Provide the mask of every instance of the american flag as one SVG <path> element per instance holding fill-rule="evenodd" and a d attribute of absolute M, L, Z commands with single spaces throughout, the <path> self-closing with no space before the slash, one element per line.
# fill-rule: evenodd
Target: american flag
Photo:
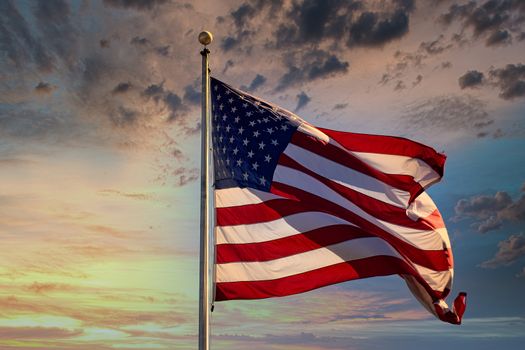
<path fill-rule="evenodd" d="M 451 310 L 444 300 L 450 291 L 453 273 L 453 260 L 449 238 L 442 218 L 434 203 L 423 189 L 440 180 L 443 174 L 445 156 L 426 146 L 403 138 L 343 132 L 314 127 L 290 112 L 232 87 L 211 77 L 214 176 L 216 261 L 215 266 L 215 300 L 255 299 L 290 295 L 353 279 L 398 274 L 405 280 L 411 292 L 429 311 L 443 321 L 460 324 L 465 307 L 466 293 L 460 293 Z"/>

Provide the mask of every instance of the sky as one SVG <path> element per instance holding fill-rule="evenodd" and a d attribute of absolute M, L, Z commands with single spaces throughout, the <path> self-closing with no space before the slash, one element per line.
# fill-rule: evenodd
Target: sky
<path fill-rule="evenodd" d="M 313 125 L 337 130 L 401 136 L 420 141 L 448 155 L 443 181 L 428 190 L 446 221 L 454 252 L 455 277 L 452 295 L 466 290 L 469 303 L 461 326 L 448 325 L 433 318 L 420 306 L 397 275 L 348 282 L 289 297 L 252 301 L 217 302 L 212 319 L 212 349 L 421 349 L 461 348 L 466 349 L 521 349 L 525 340 L 525 37 L 525 2 L 518 0 L 461 1 L 401 0 L 181 1 L 169 0 L 19 1 L 1 0 L 0 5 L 0 349 L 195 349 L 197 345 L 198 289 L 201 46 L 196 39 L 200 30 L 213 32 L 209 67 L 214 77 L 294 112 Z"/>

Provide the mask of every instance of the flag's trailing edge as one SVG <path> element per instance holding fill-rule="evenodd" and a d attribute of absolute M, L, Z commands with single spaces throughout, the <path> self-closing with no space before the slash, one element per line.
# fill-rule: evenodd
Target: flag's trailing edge
<path fill-rule="evenodd" d="M 450 292 L 453 274 L 453 260 L 449 238 L 442 218 L 434 203 L 424 189 L 443 177 L 445 156 L 426 146 L 403 138 L 342 132 L 314 127 L 290 112 L 234 88 L 211 77 L 214 173 L 216 262 L 215 267 L 215 300 L 254 299 L 290 295 L 353 279 L 398 274 L 404 279 L 414 296 L 432 313 L 443 321 L 460 325 L 466 302 L 466 293 L 460 293 L 451 310 L 444 300 Z"/>

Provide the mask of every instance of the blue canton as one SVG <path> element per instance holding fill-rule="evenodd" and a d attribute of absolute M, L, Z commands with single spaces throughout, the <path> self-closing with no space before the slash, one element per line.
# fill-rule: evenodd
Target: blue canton
<path fill-rule="evenodd" d="M 215 188 L 248 187 L 269 191 L 272 179 L 279 157 L 288 144 L 298 125 L 290 113 L 279 108 L 233 88 L 215 78 L 211 78 L 212 126 L 212 136 L 215 184 Z"/>

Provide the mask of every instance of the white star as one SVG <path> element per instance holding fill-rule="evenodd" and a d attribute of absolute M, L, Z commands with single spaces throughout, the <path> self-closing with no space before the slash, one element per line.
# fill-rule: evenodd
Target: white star
<path fill-rule="evenodd" d="M 277 140 L 271 140 L 272 145 L 277 146 L 278 144 Z"/>
<path fill-rule="evenodd" d="M 237 166 L 241 167 L 242 161 L 243 160 L 239 159 L 236 161 L 237 165 Z"/>
<path fill-rule="evenodd" d="M 215 85 L 214 88 L 215 91 L 217 91 L 218 87 L 218 85 Z"/>
<path fill-rule="evenodd" d="M 275 115 L 275 118 L 279 121 L 283 120 L 281 119 L 283 118 L 279 115 Z"/>
<path fill-rule="evenodd" d="M 226 94 L 229 95 L 231 94 L 231 91 L 230 90 L 226 90 Z"/>
<path fill-rule="evenodd" d="M 271 160 L 271 158 L 269 154 L 265 156 L 265 161 L 269 163 Z"/>
<path fill-rule="evenodd" d="M 219 108 L 221 111 L 224 107 L 223 104 L 220 104 Z"/>
<path fill-rule="evenodd" d="M 218 124 L 216 128 L 218 132 L 221 128 L 221 124 Z"/>
<path fill-rule="evenodd" d="M 241 126 L 238 130 L 238 134 L 242 135 L 243 131 L 244 133 L 244 128 Z"/>
<path fill-rule="evenodd" d="M 236 107 L 232 107 L 231 110 L 232 112 L 236 112 L 237 108 Z"/>
<path fill-rule="evenodd" d="M 221 99 L 221 95 L 219 95 L 221 94 L 217 95 L 216 99 L 219 100 Z"/>
<path fill-rule="evenodd" d="M 257 129 L 254 133 L 253 131 L 253 136 L 256 137 L 258 137 L 260 134 L 258 130 Z"/>
<path fill-rule="evenodd" d="M 243 141 L 243 145 L 246 146 L 248 145 L 249 141 L 246 137 Z"/>
<path fill-rule="evenodd" d="M 260 179 L 260 184 L 264 186 L 266 184 L 266 180 L 264 176 L 263 175 Z"/>
<path fill-rule="evenodd" d="M 288 127 L 286 124 L 283 124 L 281 127 L 282 130 L 285 131 L 289 128 Z"/>
<path fill-rule="evenodd" d="M 234 122 L 237 123 L 238 123 L 240 119 L 238 116 L 234 118 Z"/>
<path fill-rule="evenodd" d="M 226 121 L 227 117 L 227 115 L 223 115 L 222 119 L 224 120 L 222 121 Z"/>
<path fill-rule="evenodd" d="M 232 143 L 233 143 L 235 139 L 232 135 L 229 139 L 229 142 Z"/>
<path fill-rule="evenodd" d="M 266 117 L 264 117 L 263 120 L 264 123 L 268 123 L 269 121 L 270 120 Z"/>
<path fill-rule="evenodd" d="M 247 155 L 248 155 L 249 158 L 252 158 L 254 154 L 254 152 L 250 151 L 249 151 Z"/>
<path fill-rule="evenodd" d="M 250 111 L 246 113 L 246 116 L 249 117 L 252 115 L 252 112 Z"/>
<path fill-rule="evenodd" d="M 255 122 L 254 121 L 250 121 L 249 124 L 251 127 L 255 126 Z"/>
<path fill-rule="evenodd" d="M 274 132 L 272 128 L 267 128 L 267 131 L 270 135 Z"/>
<path fill-rule="evenodd" d="M 222 152 L 225 153 L 226 153 L 226 149 L 227 150 L 225 146 L 222 148 Z"/>
<path fill-rule="evenodd" d="M 229 125 L 227 125 L 226 129 L 227 133 L 229 133 L 231 129 L 231 126 Z"/>
<path fill-rule="evenodd" d="M 257 170 L 257 169 L 259 166 L 257 162 L 256 162 L 252 164 L 252 168 L 255 170 Z"/>
<path fill-rule="evenodd" d="M 259 145 L 259 149 L 264 149 L 265 145 L 265 143 L 261 141 L 258 145 Z"/>
<path fill-rule="evenodd" d="M 237 154 L 239 151 L 237 147 L 233 149 L 233 154 L 236 155 L 237 155 Z"/>
<path fill-rule="evenodd" d="M 233 103 L 234 99 L 233 101 L 233 98 L 229 98 L 231 99 L 228 99 L 228 101 L 230 104 Z"/>
<path fill-rule="evenodd" d="M 229 165 L 230 164 L 230 160 L 228 157 L 226 160 L 226 164 Z"/>
<path fill-rule="evenodd" d="M 247 181 L 249 177 L 248 172 L 247 174 L 246 172 L 242 174 L 243 177 L 245 181 Z"/>
<path fill-rule="evenodd" d="M 223 137 L 222 134 L 219 138 L 219 142 L 222 142 L 223 141 Z"/>
<path fill-rule="evenodd" d="M 243 106 L 242 104 L 243 108 L 247 108 L 248 106 L 248 104 L 247 103 L 243 103 Z"/>

